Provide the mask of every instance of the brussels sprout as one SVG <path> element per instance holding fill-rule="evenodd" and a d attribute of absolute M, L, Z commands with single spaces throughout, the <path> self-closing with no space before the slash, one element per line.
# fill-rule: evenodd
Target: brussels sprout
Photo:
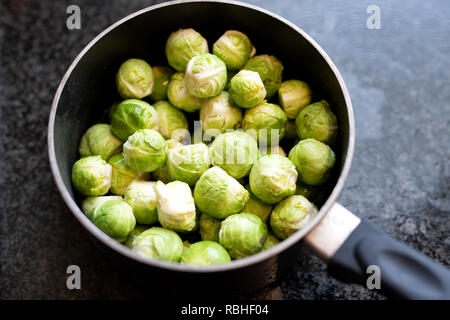
<path fill-rule="evenodd" d="M 287 139 L 294 139 L 298 138 L 296 130 L 295 121 L 291 120 L 289 120 L 286 122 L 285 129 L 285 134 L 284 138 Z"/>
<path fill-rule="evenodd" d="M 287 156 L 283 148 L 278 145 L 273 145 L 275 146 L 271 146 L 263 148 L 260 151 L 261 155 L 264 156 L 270 154 L 277 154 L 281 155 L 285 157 Z"/>
<path fill-rule="evenodd" d="M 177 233 L 171 230 L 158 227 L 153 227 L 138 235 L 133 243 L 132 250 L 136 251 L 139 254 L 147 258 L 177 262 L 179 261 L 183 252 L 183 242 Z"/>
<path fill-rule="evenodd" d="M 124 199 L 120 196 L 98 196 L 94 197 L 88 197 L 85 199 L 81 201 L 81 208 L 88 218 L 90 218 L 90 216 L 95 208 L 100 204 L 107 201 L 112 200 L 122 200 Z"/>
<path fill-rule="evenodd" d="M 312 95 L 310 88 L 308 84 L 302 81 L 296 80 L 287 80 L 282 83 L 278 91 L 278 96 L 281 107 L 285 110 L 286 114 L 289 119 L 295 119 L 300 112 L 303 108 L 311 103 Z"/>
<path fill-rule="evenodd" d="M 157 181 L 159 180 L 163 182 L 164 183 L 168 183 L 174 180 L 169 176 L 169 174 L 167 166 L 167 161 L 163 166 L 157 169 L 151 173 L 152 177 Z M 168 150 L 182 145 L 180 142 L 172 139 L 170 139 L 166 141 L 168 145 Z"/>
<path fill-rule="evenodd" d="M 192 112 L 196 111 L 200 109 L 204 100 L 191 94 L 187 89 L 185 81 L 185 77 L 183 73 L 175 73 L 172 77 L 169 83 L 167 95 L 170 102 L 173 106 L 178 108 L 187 112 Z"/>
<path fill-rule="evenodd" d="M 210 216 L 202 213 L 200 217 L 199 224 L 199 230 L 201 237 L 202 240 L 207 241 L 214 241 L 218 242 L 219 240 L 219 230 L 220 232 L 221 221 Z"/>
<path fill-rule="evenodd" d="M 124 199 L 132 208 L 135 217 L 137 222 L 141 224 L 150 225 L 155 223 L 158 221 L 157 210 L 157 200 L 156 193 L 154 189 L 156 182 L 134 180 L 128 187 L 125 194 Z"/>
<path fill-rule="evenodd" d="M 126 163 L 133 169 L 144 172 L 151 172 L 163 166 L 166 161 L 167 155 L 167 143 L 158 131 L 150 129 L 140 129 L 130 136 L 123 146 L 123 152 Z"/>
<path fill-rule="evenodd" d="M 197 226 L 195 205 L 191 190 L 187 184 L 180 181 L 176 181 L 165 184 L 160 181 L 158 181 L 155 186 L 155 190 L 157 197 L 157 205 L 158 219 L 162 226 L 168 229 L 181 232 L 189 232 L 194 230 Z"/>
<path fill-rule="evenodd" d="M 183 242 L 183 253 L 193 244 L 186 240 L 184 241 Z"/>
<path fill-rule="evenodd" d="M 110 158 L 108 162 L 112 167 L 112 173 L 111 186 L 110 191 L 115 194 L 120 195 L 124 195 L 127 188 L 132 181 L 136 179 L 145 179 L 148 175 L 144 173 L 135 170 L 129 167 L 126 163 L 123 154 L 119 154 Z"/>
<path fill-rule="evenodd" d="M 101 203 L 94 209 L 90 216 L 90 220 L 101 230 L 112 238 L 121 243 L 126 241 L 129 235 L 135 227 L 136 223 L 132 208 L 123 200 L 110 200 Z"/>
<path fill-rule="evenodd" d="M 248 191 L 236 180 L 219 167 L 213 167 L 204 172 L 203 174 L 197 182 L 194 189 L 194 195 L 195 203 L 200 211 L 209 215 L 215 218 L 222 219 L 232 214 L 237 213 L 243 208 L 249 197 Z"/>
<path fill-rule="evenodd" d="M 330 145 L 334 142 L 337 134 L 337 121 L 336 117 L 331 110 L 328 103 L 324 100 L 311 104 L 304 108 L 296 118 L 296 128 L 298 136 L 302 139 L 313 138 L 319 141 Z"/>
<path fill-rule="evenodd" d="M 154 82 L 153 72 L 151 66 L 143 60 L 139 59 L 127 59 L 120 67 L 116 77 L 116 84 L 118 92 L 122 98 L 126 99 L 135 98 L 139 99 L 148 96 L 152 93 Z"/>
<path fill-rule="evenodd" d="M 243 178 L 249 174 L 251 168 L 258 158 L 259 152 L 257 142 L 253 137 L 246 133 L 239 131 L 230 132 L 224 133 L 216 137 L 210 147 L 211 161 L 213 165 L 221 168 L 234 178 L 237 179 Z"/>
<path fill-rule="evenodd" d="M 167 99 L 167 92 L 168 86 L 170 79 L 174 72 L 171 68 L 164 66 L 155 66 L 152 68 L 154 79 L 154 84 L 152 92 L 149 98 L 153 101 L 158 101 Z"/>
<path fill-rule="evenodd" d="M 272 154 L 260 158 L 254 165 L 250 173 L 250 187 L 255 196 L 264 202 L 271 204 L 277 203 L 284 198 L 295 193 L 296 187 L 296 182 L 298 174 L 292 162 L 287 158 L 277 154 Z"/>
<path fill-rule="evenodd" d="M 168 139 L 170 140 L 165 140 L 167 141 L 168 149 L 177 148 L 175 147 L 183 146 L 183 144 L 178 141 L 174 139 Z"/>
<path fill-rule="evenodd" d="M 189 92 L 193 95 L 200 98 L 209 98 L 218 95 L 225 87 L 227 80 L 227 72 L 225 63 L 213 54 L 205 53 L 196 56 L 191 59 L 186 67 L 185 78 L 186 86 Z"/>
<path fill-rule="evenodd" d="M 181 258 L 180 263 L 184 264 L 201 265 L 205 265 L 220 264 L 230 262 L 231 260 L 230 256 L 226 250 L 219 243 L 212 241 L 201 241 L 193 244 L 189 246 L 187 250 L 182 254 Z"/>
<path fill-rule="evenodd" d="M 126 247 L 131 248 L 132 248 L 137 237 L 138 236 L 143 232 L 149 229 L 149 227 L 145 225 L 136 225 L 128 237 L 128 238 L 124 244 Z"/>
<path fill-rule="evenodd" d="M 245 188 L 249 193 L 250 196 L 247 202 L 241 211 L 241 212 L 245 212 L 253 214 L 259 217 L 265 223 L 267 223 L 269 217 L 272 210 L 272 206 L 269 204 L 263 202 L 256 197 L 251 190 L 250 186 L 246 184 Z"/>
<path fill-rule="evenodd" d="M 191 28 L 187 29 L 179 29 L 178 31 L 171 33 L 166 43 L 165 51 L 166 55 L 169 65 L 178 71 L 185 71 L 187 65 L 191 58 L 200 54 L 208 52 L 208 44 L 206 40 L 197 32 L 194 29 Z"/>
<path fill-rule="evenodd" d="M 285 239 L 304 226 L 314 217 L 317 212 L 315 206 L 304 197 L 300 195 L 293 195 L 286 198 L 276 205 L 271 214 L 270 223 L 272 229 L 276 236 L 282 239 Z"/>
<path fill-rule="evenodd" d="M 107 160 L 113 155 L 119 153 L 121 149 L 122 143 L 118 138 L 114 136 L 109 125 L 107 124 L 95 124 L 86 131 L 81 140 L 79 147 L 79 152 L 81 157 L 84 157 L 96 155 L 100 155 L 103 160 Z"/>
<path fill-rule="evenodd" d="M 285 113 L 278 105 L 265 102 L 262 104 L 246 111 L 242 123 L 242 128 L 248 133 L 258 139 L 259 144 L 264 146 L 277 145 L 284 136 L 285 132 L 285 126 L 287 121 L 287 117 Z"/>
<path fill-rule="evenodd" d="M 120 103 L 112 114 L 111 123 L 111 129 L 114 134 L 122 140 L 126 140 L 131 135 L 139 129 L 153 129 L 157 130 L 158 116 L 157 112 L 151 105 L 144 101 L 136 99 L 129 99 Z"/>
<path fill-rule="evenodd" d="M 215 97 L 205 100 L 200 111 L 200 119 L 203 131 L 207 131 L 211 129 L 216 129 L 221 131 L 219 132 L 224 132 L 229 129 L 237 129 L 240 127 L 242 119 L 242 113 L 241 109 L 237 107 L 231 99 L 229 93 L 224 91 Z"/>
<path fill-rule="evenodd" d="M 179 141 L 183 140 L 185 136 L 189 133 L 188 128 L 188 123 L 186 118 L 183 112 L 176 108 L 172 106 L 169 102 L 165 101 L 158 101 L 153 105 L 157 112 L 159 120 L 158 125 L 158 130 L 165 139 L 174 139 Z"/>
<path fill-rule="evenodd" d="M 267 93 L 266 97 L 269 98 L 275 95 L 281 84 L 282 80 L 282 73 L 284 68 L 282 64 L 276 57 L 268 55 L 259 55 L 252 58 L 245 64 L 244 69 L 254 71 L 259 73 L 261 79 L 264 84 Z"/>
<path fill-rule="evenodd" d="M 231 79 L 229 88 L 229 92 L 230 96 L 235 103 L 239 106 L 243 108 L 252 108 L 262 103 L 266 95 L 266 90 L 262 81 L 258 73 L 256 72 L 245 70 L 241 70 Z"/>
<path fill-rule="evenodd" d="M 324 196 L 324 194 L 320 188 L 321 187 L 313 186 L 305 184 L 298 180 L 295 194 L 297 195 L 301 195 L 308 199 L 310 201 L 317 204 L 322 203 Z"/>
<path fill-rule="evenodd" d="M 219 243 L 226 248 L 229 253 L 233 258 L 237 259 L 252 255 L 260 251 L 265 243 L 268 233 L 267 227 L 259 217 L 253 214 L 247 213 L 240 213 L 238 214 L 233 214 L 222 221 L 219 236 Z"/>
<path fill-rule="evenodd" d="M 197 181 L 200 177 L 211 165 L 208 147 L 202 143 L 197 143 L 199 144 L 183 145 L 170 149 L 168 153 L 167 166 L 170 178 L 174 180 L 178 180 L 186 183 L 190 186 L 194 186 Z"/>
<path fill-rule="evenodd" d="M 227 69 L 234 70 L 238 70 L 243 68 L 245 64 L 251 56 L 252 52 L 254 48 L 249 39 L 246 35 L 241 32 L 233 30 L 229 30 L 224 33 L 213 45 L 213 53 L 225 62 Z"/>
<path fill-rule="evenodd" d="M 300 181 L 310 185 L 322 185 L 329 178 L 332 169 L 335 163 L 335 155 L 331 148 L 322 142 L 310 138 L 308 139 L 302 140 L 293 147 L 289 153 L 289 158 L 297 169 Z"/>
<path fill-rule="evenodd" d="M 267 250 L 276 245 L 281 242 L 280 241 L 280 240 L 270 232 L 269 233 L 263 247 L 261 251 Z"/>
<path fill-rule="evenodd" d="M 72 169 L 71 179 L 75 189 L 83 195 L 88 196 L 100 196 L 105 194 L 109 191 L 111 184 L 112 167 L 99 156 L 91 156 L 82 158 L 75 162 Z"/>

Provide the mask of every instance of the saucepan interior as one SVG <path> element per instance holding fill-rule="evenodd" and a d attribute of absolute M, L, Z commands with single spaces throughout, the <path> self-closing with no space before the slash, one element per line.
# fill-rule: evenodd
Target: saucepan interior
<path fill-rule="evenodd" d="M 166 272 L 182 273 L 189 272 L 200 274 L 234 271 L 259 266 L 263 268 L 257 272 L 267 273 L 267 268 L 274 268 L 282 253 L 296 244 L 299 240 L 326 212 L 335 200 L 343 185 L 350 163 L 353 147 L 353 117 L 348 93 L 334 65 L 320 47 L 301 30 L 285 20 L 266 11 L 244 4 L 211 1 L 203 2 L 168 3 L 144 9 L 118 22 L 99 35 L 80 53 L 67 72 L 55 96 L 49 126 L 49 151 L 51 164 L 57 185 L 65 201 L 75 216 L 95 239 L 100 249 L 109 257 L 114 256 L 117 265 L 121 266 L 125 265 L 134 272 L 144 266 Z M 115 74 L 121 62 L 131 57 L 146 59 L 151 65 L 167 65 L 164 53 L 165 42 L 170 33 L 180 28 L 196 28 L 209 42 L 210 49 L 215 40 L 225 31 L 232 29 L 239 30 L 247 34 L 256 48 L 257 54 L 273 54 L 281 60 L 285 68 L 283 79 L 297 78 L 308 82 L 314 90 L 314 100 L 327 99 L 338 118 L 340 127 L 337 144 L 333 147 L 337 157 L 336 169 L 327 191 L 327 201 L 323 204 L 319 214 L 311 224 L 279 245 L 265 252 L 221 266 L 203 268 L 182 266 L 164 262 L 144 259 L 109 238 L 89 222 L 77 205 L 78 199 L 71 185 L 71 167 L 78 157 L 77 149 L 81 137 L 87 128 L 105 118 L 105 110 L 114 102 L 119 100 L 114 83 Z"/>

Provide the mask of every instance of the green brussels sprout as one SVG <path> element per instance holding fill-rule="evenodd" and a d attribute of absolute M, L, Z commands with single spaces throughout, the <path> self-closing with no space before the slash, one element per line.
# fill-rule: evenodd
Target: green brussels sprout
<path fill-rule="evenodd" d="M 264 84 L 267 93 L 266 97 L 270 98 L 275 95 L 281 84 L 282 80 L 282 73 L 284 68 L 282 64 L 276 57 L 268 55 L 259 55 L 252 58 L 245 64 L 244 69 L 247 70 L 258 72 L 262 81 Z"/>
<path fill-rule="evenodd" d="M 90 218 L 90 216 L 95 208 L 100 204 L 107 201 L 112 200 L 122 200 L 124 199 L 120 196 L 97 196 L 93 197 L 88 197 L 85 199 L 81 201 L 81 208 L 88 218 Z"/>
<path fill-rule="evenodd" d="M 173 139 L 167 139 L 169 140 L 165 140 L 167 141 L 168 149 L 170 149 L 178 147 L 184 145 L 177 140 Z"/>
<path fill-rule="evenodd" d="M 136 99 L 128 99 L 121 102 L 113 113 L 111 119 L 111 130 L 119 139 L 126 140 L 131 135 L 139 129 L 153 129 L 157 130 L 158 119 L 158 115 L 155 109 L 151 105 L 144 101 Z"/>
<path fill-rule="evenodd" d="M 175 73 L 171 78 L 169 84 L 167 93 L 169 101 L 174 107 L 178 108 L 187 112 L 194 112 L 200 109 L 204 100 L 191 94 L 188 90 L 186 86 L 185 79 L 185 75 L 182 73 Z"/>
<path fill-rule="evenodd" d="M 199 230 L 201 237 L 202 240 L 207 241 L 214 241 L 218 242 L 219 240 L 219 234 L 221 223 L 221 221 L 210 216 L 206 214 L 202 213 L 199 220 Z"/>
<path fill-rule="evenodd" d="M 155 181 L 161 180 L 164 183 L 168 183 L 174 181 L 170 176 L 167 166 L 167 161 L 163 166 L 157 169 L 151 173 L 152 176 Z M 179 141 L 171 139 L 170 138 L 167 142 L 168 146 L 168 150 L 182 145 Z"/>
<path fill-rule="evenodd" d="M 170 67 L 164 66 L 155 66 L 152 68 L 154 79 L 154 84 L 152 92 L 149 98 L 153 101 L 158 101 L 167 99 L 167 92 L 168 86 L 170 79 L 174 72 Z"/>
<path fill-rule="evenodd" d="M 186 67 L 185 78 L 186 86 L 189 92 L 194 96 L 201 98 L 209 98 L 218 95 L 225 87 L 227 80 L 227 72 L 225 63 L 213 54 L 205 53 L 196 56 L 191 59 Z"/>
<path fill-rule="evenodd" d="M 167 143 L 158 131 L 150 129 L 140 129 L 130 136 L 123 146 L 123 152 L 126 163 L 133 169 L 144 172 L 151 172 L 161 167 L 165 164 L 167 157 L 167 149 L 168 151 Z"/>
<path fill-rule="evenodd" d="M 127 188 L 132 181 L 136 179 L 146 179 L 148 176 L 148 174 L 137 171 L 129 167 L 126 162 L 124 158 L 123 154 L 119 154 L 110 158 L 108 162 L 112 167 L 112 173 L 110 193 L 111 192 L 118 195 L 124 195 Z"/>
<path fill-rule="evenodd" d="M 286 197 L 294 194 L 296 189 L 296 182 L 298 175 L 294 165 L 289 159 L 278 154 L 271 154 L 262 157 L 255 163 L 250 173 L 250 187 L 255 196 L 264 202 L 271 204 L 276 203 Z"/>
<path fill-rule="evenodd" d="M 197 143 L 199 144 L 183 145 L 169 149 L 167 163 L 168 172 L 171 179 L 181 181 L 186 183 L 190 186 L 194 186 L 197 181 L 204 172 L 211 166 L 211 162 L 208 147 L 202 143 Z"/>
<path fill-rule="evenodd" d="M 241 70 L 231 79 L 229 89 L 229 93 L 232 100 L 239 106 L 243 108 L 252 108 L 257 106 L 261 104 L 266 96 L 266 90 L 262 81 L 258 73 L 253 71 L 245 70 Z"/>
<path fill-rule="evenodd" d="M 264 146 L 277 145 L 284 136 L 285 132 L 285 126 L 287 121 L 287 117 L 285 113 L 278 105 L 265 102 L 264 103 L 245 112 L 242 123 L 242 128 L 248 133 L 253 136 L 258 140 L 259 144 Z"/>
<path fill-rule="evenodd" d="M 245 212 L 253 214 L 259 217 L 264 223 L 268 223 L 268 221 L 270 214 L 272 210 L 272 206 L 269 204 L 265 203 L 257 198 L 253 193 L 249 185 L 246 185 L 245 188 L 248 191 L 250 196 L 247 202 L 241 211 L 241 212 Z"/>
<path fill-rule="evenodd" d="M 229 93 L 224 91 L 215 97 L 205 100 L 200 111 L 200 119 L 203 131 L 207 132 L 209 130 L 216 129 L 223 133 L 224 132 L 229 129 L 237 129 L 240 127 L 242 119 L 242 113 L 241 109 L 237 107 L 231 99 Z"/>
<path fill-rule="evenodd" d="M 150 173 L 154 181 L 161 181 L 164 183 L 168 183 L 174 181 L 170 176 L 167 167 L 167 165 L 165 165 L 161 167 Z"/>
<path fill-rule="evenodd" d="M 245 64 L 251 56 L 254 48 L 249 39 L 244 33 L 237 31 L 233 30 L 229 30 L 224 33 L 213 45 L 213 53 L 225 62 L 227 69 L 234 70 L 238 70 L 243 68 Z"/>
<path fill-rule="evenodd" d="M 293 147 L 289 153 L 289 158 L 297 169 L 300 181 L 301 181 L 309 185 L 322 185 L 329 178 L 332 169 L 335 163 L 335 154 L 329 146 L 321 142 L 311 138 L 302 140 Z"/>
<path fill-rule="evenodd" d="M 252 255 L 258 252 L 262 249 L 268 234 L 268 230 L 266 224 L 256 215 L 249 213 L 241 213 L 237 214 L 233 214 L 222 221 L 219 236 L 219 242 L 229 253 L 233 258 L 237 259 Z"/>
<path fill-rule="evenodd" d="M 249 197 L 248 191 L 236 180 L 219 167 L 213 167 L 204 172 L 203 174 L 197 182 L 194 189 L 194 195 L 195 203 L 200 211 L 209 215 L 215 218 L 222 219 L 232 214 L 237 213 L 243 208 Z"/>
<path fill-rule="evenodd" d="M 283 156 L 286 157 L 287 155 L 283 149 L 283 148 L 278 145 L 273 145 L 275 146 L 270 146 L 263 148 L 261 148 L 260 152 L 262 157 L 263 156 L 270 154 L 278 154 Z"/>
<path fill-rule="evenodd" d="M 122 98 L 127 99 L 135 98 L 140 99 L 149 96 L 152 92 L 154 84 L 154 78 L 151 66 L 143 60 L 139 59 L 129 59 L 121 65 L 117 74 L 116 75 L 116 84 L 118 92 Z"/>
<path fill-rule="evenodd" d="M 182 254 L 181 258 L 180 263 L 184 264 L 199 265 L 206 265 L 221 264 L 226 263 L 231 261 L 230 255 L 228 253 L 219 243 L 212 241 L 201 241 L 193 244 L 189 246 L 187 250 Z"/>
<path fill-rule="evenodd" d="M 101 230 L 112 238 L 121 243 L 125 242 L 132 231 L 135 227 L 136 223 L 132 208 L 123 200 L 110 200 L 101 203 L 94 209 L 90 216 L 90 220 Z"/>
<path fill-rule="evenodd" d="M 184 241 L 183 242 L 183 253 L 193 244 L 186 240 Z"/>
<path fill-rule="evenodd" d="M 170 261 L 171 262 L 178 262 L 180 259 L 183 252 L 183 242 L 177 233 L 171 230 L 158 227 L 152 227 L 137 236 L 133 243 L 132 250 L 147 258 Z"/>
<path fill-rule="evenodd" d="M 165 101 L 158 101 L 153 105 L 158 114 L 159 121 L 158 124 L 158 130 L 165 139 L 172 139 L 182 141 L 187 134 L 189 134 L 188 127 L 188 123 L 184 113 L 180 110 L 172 106 L 169 102 Z"/>
<path fill-rule="evenodd" d="M 298 138 L 296 130 L 295 121 L 291 120 L 289 120 L 286 122 L 285 129 L 285 133 L 284 138 L 287 139 L 294 139 Z"/>
<path fill-rule="evenodd" d="M 113 134 L 109 125 L 107 124 L 95 124 L 86 131 L 81 140 L 79 147 L 79 152 L 81 157 L 84 157 L 96 155 L 100 155 L 103 160 L 108 160 L 111 156 L 120 152 L 121 151 L 122 141 L 115 136 Z"/>
<path fill-rule="evenodd" d="M 143 232 L 149 229 L 149 227 L 145 225 L 136 225 L 135 227 L 130 234 L 124 245 L 129 248 L 132 248 L 137 237 L 138 236 Z"/>
<path fill-rule="evenodd" d="M 286 114 L 289 119 L 295 119 L 302 109 L 311 103 L 312 93 L 308 84 L 302 81 L 296 80 L 288 80 L 283 82 L 278 90 L 278 96 L 281 107 L 285 110 Z"/>
<path fill-rule="evenodd" d="M 79 159 L 75 162 L 72 168 L 71 180 L 74 187 L 80 194 L 87 196 L 100 196 L 106 194 L 109 190 L 111 185 L 112 167 L 104 160 L 99 156 L 90 156 Z"/>
<path fill-rule="evenodd" d="M 192 232 L 197 226 L 195 205 L 191 190 L 186 183 L 179 181 L 175 181 L 165 184 L 159 180 L 155 186 L 155 190 L 157 197 L 157 207 L 158 219 L 161 225 L 165 228 L 180 232 Z"/>
<path fill-rule="evenodd" d="M 188 29 L 180 29 L 172 33 L 171 33 L 166 43 L 165 51 L 166 55 L 169 65 L 178 71 L 185 71 L 188 63 L 193 57 L 203 53 L 208 53 L 208 44 L 206 40 L 197 32 L 194 29 L 190 28 Z"/>
<path fill-rule="evenodd" d="M 311 196 L 314 192 L 314 186 L 310 186 L 301 182 L 300 180 L 299 182 L 298 180 L 295 194 L 297 195 L 301 195 L 310 200 Z"/>
<path fill-rule="evenodd" d="M 124 199 L 133 209 L 133 213 L 137 222 L 141 224 L 148 225 L 154 224 L 158 221 L 157 210 L 157 199 L 155 189 L 155 182 L 134 180 L 128 187 L 125 194 Z"/>
<path fill-rule="evenodd" d="M 303 196 L 299 195 L 293 195 L 284 199 L 276 205 L 272 212 L 270 220 L 270 224 L 273 231 L 276 236 L 282 239 L 285 239 L 305 226 L 317 213 L 317 208 Z"/>
<path fill-rule="evenodd" d="M 280 241 L 276 236 L 271 233 L 273 232 L 269 232 L 267 238 L 261 251 L 263 251 L 267 250 L 280 243 Z"/>
<path fill-rule="evenodd" d="M 258 145 L 256 140 L 248 134 L 240 131 L 233 131 L 218 135 L 209 147 L 212 164 L 221 168 L 227 172 L 231 176 L 236 179 L 242 178 L 248 175 L 253 165 L 257 160 L 259 155 Z"/>
<path fill-rule="evenodd" d="M 328 103 L 324 100 L 311 104 L 304 108 L 297 117 L 295 123 L 298 136 L 302 139 L 312 138 L 329 145 L 334 143 L 337 133 L 337 121 L 336 117 L 331 110 Z"/>
<path fill-rule="evenodd" d="M 310 201 L 318 204 L 322 202 L 323 200 L 324 194 L 320 188 L 320 187 L 308 185 L 298 180 L 295 194 L 297 195 L 301 195 L 308 199 Z"/>

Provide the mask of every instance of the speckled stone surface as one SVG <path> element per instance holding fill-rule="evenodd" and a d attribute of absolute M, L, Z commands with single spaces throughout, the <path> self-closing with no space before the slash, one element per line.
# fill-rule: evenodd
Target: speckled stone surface
<path fill-rule="evenodd" d="M 349 209 L 379 226 L 391 235 L 446 265 L 450 265 L 450 92 L 449 88 L 450 70 L 450 6 L 448 1 L 348 1 L 344 2 L 304 0 L 279 1 L 253 0 L 249 2 L 279 14 L 301 27 L 321 45 L 335 62 L 348 86 L 354 104 L 357 134 L 355 155 L 350 175 L 339 201 Z M 110 299 L 139 298 L 140 292 L 109 267 L 93 246 L 56 191 L 48 164 L 46 134 L 49 111 L 54 93 L 67 67 L 83 47 L 96 35 L 109 25 L 128 14 L 150 5 L 153 1 L 83 1 L 5 0 L 0 2 L 0 240 L 1 248 L 0 299 Z M 326 275 L 326 266 L 315 257 L 307 256 L 299 260 L 294 272 L 288 275 L 277 287 L 264 290 L 246 298 L 324 299 L 385 299 L 382 295 L 359 286 L 340 283 Z M 66 9 L 70 4 L 80 5 L 82 15 L 82 30 L 70 31 L 65 27 Z M 82 290 L 66 289 L 66 267 L 72 264 L 80 265 L 82 272 Z M 381 12 L 381 30 L 370 30 L 366 27 L 367 7 L 372 4 L 380 5 Z"/>

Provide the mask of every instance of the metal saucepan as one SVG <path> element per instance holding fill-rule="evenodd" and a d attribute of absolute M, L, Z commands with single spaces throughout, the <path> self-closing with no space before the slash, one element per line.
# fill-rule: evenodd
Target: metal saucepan
<path fill-rule="evenodd" d="M 146 281 L 153 286 L 162 285 L 180 293 L 187 292 L 191 297 L 198 287 L 203 292 L 219 292 L 223 294 L 239 294 L 258 289 L 280 278 L 293 264 L 299 254 L 301 246 L 305 245 L 327 262 L 330 273 L 342 280 L 366 283 L 368 265 L 377 265 L 381 270 L 381 288 L 394 295 L 405 298 L 450 298 L 450 273 L 447 268 L 396 241 L 357 217 L 336 202 L 349 171 L 354 149 L 355 131 L 351 100 L 343 80 L 334 64 L 321 47 L 302 30 L 286 20 L 268 11 L 246 4 L 224 1 L 176 1 L 150 7 L 130 15 L 109 27 L 88 44 L 72 63 L 61 82 L 55 96 L 49 120 L 48 139 L 50 164 L 57 186 L 64 200 L 74 215 L 93 238 L 98 248 L 115 268 L 135 278 L 144 285 Z M 210 41 L 217 39 L 224 31 L 231 29 L 240 30 L 249 36 L 259 53 L 269 53 L 278 57 L 285 66 L 284 78 L 299 78 L 308 82 L 315 91 L 315 100 L 322 97 L 327 99 L 338 117 L 339 125 L 338 143 L 335 148 L 337 159 L 335 172 L 327 198 L 316 217 L 304 228 L 271 249 L 227 264 L 207 267 L 199 267 L 169 263 L 143 258 L 110 238 L 89 221 L 80 209 L 71 182 L 71 169 L 78 156 L 77 149 L 81 137 L 87 128 L 99 120 L 117 95 L 114 84 L 114 76 L 120 63 L 131 57 L 144 58 L 153 65 L 166 64 L 164 53 L 165 42 L 170 32 L 187 27 L 194 28 Z"/>

